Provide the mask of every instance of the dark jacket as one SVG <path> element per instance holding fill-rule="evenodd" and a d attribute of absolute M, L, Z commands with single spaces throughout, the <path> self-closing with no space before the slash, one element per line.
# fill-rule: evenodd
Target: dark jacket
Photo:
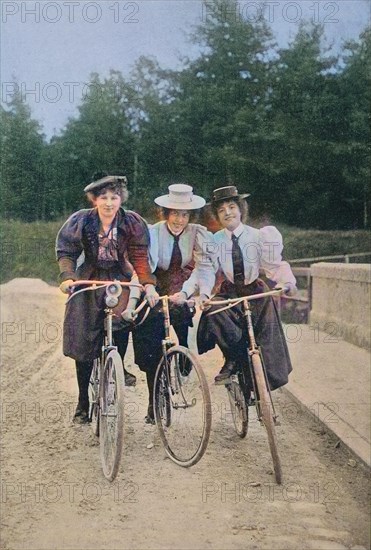
<path fill-rule="evenodd" d="M 70 279 L 74 280 L 89 279 L 96 268 L 99 248 L 98 236 L 99 228 L 99 217 L 96 208 L 80 210 L 71 215 L 59 231 L 56 241 L 56 253 L 60 271 L 60 282 Z M 125 280 L 130 280 L 134 268 L 141 284 L 156 284 L 156 279 L 151 272 L 148 260 L 149 232 L 145 221 L 137 213 L 119 208 L 117 225 L 118 257 L 120 269 Z M 77 266 L 77 262 L 83 252 L 81 265 Z"/>

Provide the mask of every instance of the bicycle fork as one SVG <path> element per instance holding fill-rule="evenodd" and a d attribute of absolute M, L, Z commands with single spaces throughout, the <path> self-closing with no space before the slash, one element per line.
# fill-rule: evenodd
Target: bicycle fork
<path fill-rule="evenodd" d="M 253 326 L 251 308 L 248 300 L 243 300 L 244 310 L 243 314 L 246 319 L 249 341 L 248 354 L 250 358 L 249 364 L 251 371 L 252 369 L 251 375 L 253 386 L 254 395 L 259 397 L 259 399 L 255 399 L 255 404 L 257 411 L 259 421 L 261 422 L 262 420 L 260 401 L 260 397 L 257 391 L 255 379 L 255 369 L 253 363 L 253 356 L 259 356 L 269 397 L 272 408 L 272 414 L 275 424 L 279 426 L 278 416 L 276 412 L 272 398 L 271 392 L 262 353 L 256 342 Z"/>

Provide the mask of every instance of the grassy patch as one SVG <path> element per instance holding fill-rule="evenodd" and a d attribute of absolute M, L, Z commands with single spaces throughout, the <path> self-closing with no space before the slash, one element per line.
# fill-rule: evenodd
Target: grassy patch
<path fill-rule="evenodd" d="M 1 247 L 0 282 L 4 283 L 16 277 L 39 278 L 49 283 L 56 284 L 58 277 L 58 268 L 55 258 L 54 248 L 56 235 L 64 220 L 56 222 L 44 222 L 24 223 L 20 221 L 0 221 Z M 278 229 L 282 232 L 285 246 L 284 256 L 287 260 L 299 258 L 362 252 L 369 252 L 371 248 L 370 235 L 368 231 L 328 231 L 306 230 L 280 225 Z M 370 257 L 355 261 L 370 262 Z"/>

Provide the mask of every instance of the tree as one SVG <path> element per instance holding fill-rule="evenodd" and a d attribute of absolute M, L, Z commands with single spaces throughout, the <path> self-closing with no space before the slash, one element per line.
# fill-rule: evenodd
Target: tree
<path fill-rule="evenodd" d="M 16 93 L 9 106 L 9 110 L 0 107 L 0 114 L 2 130 L 1 139 L 1 184 L 2 188 L 1 215 L 6 218 L 19 218 L 25 221 L 31 221 L 43 218 L 42 202 L 45 180 L 42 154 L 45 146 L 44 138 L 39 124 L 31 118 L 30 108 L 24 103 L 21 93 Z"/>

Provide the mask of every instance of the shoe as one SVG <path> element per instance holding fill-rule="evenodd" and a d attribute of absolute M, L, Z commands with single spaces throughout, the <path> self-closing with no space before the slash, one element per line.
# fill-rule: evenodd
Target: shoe
<path fill-rule="evenodd" d="M 150 424 L 155 424 L 154 413 L 152 404 L 149 404 L 148 407 L 147 411 L 147 415 L 145 417 L 145 423 Z"/>
<path fill-rule="evenodd" d="M 188 376 L 190 373 L 192 369 L 192 363 L 187 357 L 184 362 L 179 367 L 180 374 L 184 377 Z"/>
<path fill-rule="evenodd" d="M 80 424 L 85 424 L 90 422 L 89 414 L 88 411 L 82 408 L 78 405 L 75 412 L 73 419 L 73 423 Z"/>
<path fill-rule="evenodd" d="M 136 385 L 136 376 L 130 373 L 124 368 L 124 372 L 125 384 L 126 386 L 130 386 L 132 387 Z"/>
<path fill-rule="evenodd" d="M 221 370 L 217 376 L 214 379 L 215 384 L 224 384 L 226 380 L 228 380 L 233 373 L 235 372 L 236 368 L 236 362 L 232 360 L 228 359 L 227 358 Z"/>

